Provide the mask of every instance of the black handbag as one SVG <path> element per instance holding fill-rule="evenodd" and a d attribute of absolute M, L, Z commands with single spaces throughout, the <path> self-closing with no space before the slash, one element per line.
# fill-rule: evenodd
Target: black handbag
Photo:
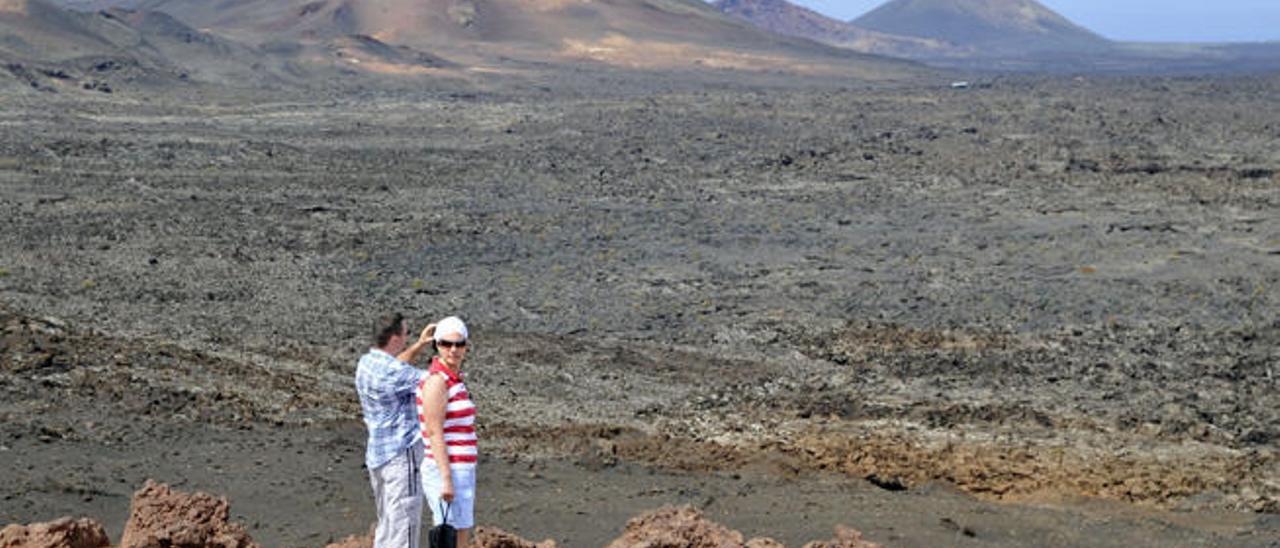
<path fill-rule="evenodd" d="M 449 511 L 451 504 L 445 503 L 442 523 L 431 528 L 428 533 L 429 548 L 457 548 L 457 531 L 452 525 L 448 524 Z"/>

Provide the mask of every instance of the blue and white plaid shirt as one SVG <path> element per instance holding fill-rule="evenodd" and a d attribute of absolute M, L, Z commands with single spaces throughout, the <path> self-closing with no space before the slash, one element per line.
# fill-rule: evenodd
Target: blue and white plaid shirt
<path fill-rule="evenodd" d="M 369 433 L 366 452 L 366 466 L 371 470 L 382 466 L 419 439 L 419 429 L 415 401 L 416 385 L 427 373 L 379 349 L 373 348 L 358 361 L 355 382 L 363 412 L 363 417 Z"/>

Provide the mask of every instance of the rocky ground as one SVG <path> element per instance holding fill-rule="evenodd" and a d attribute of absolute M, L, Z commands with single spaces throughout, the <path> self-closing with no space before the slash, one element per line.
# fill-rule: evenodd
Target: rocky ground
<path fill-rule="evenodd" d="M 1280 315 L 1280 113 L 1280 79 L 1241 78 L 994 78 L 962 91 L 931 83 L 854 86 L 825 82 L 806 89 L 734 86 L 559 95 L 472 90 L 321 100 L 281 96 L 219 96 L 195 103 L 155 97 L 14 96 L 0 113 L 0 394 L 3 524 L 92 514 L 115 528 L 125 519 L 118 501 L 148 478 L 231 496 L 253 536 L 269 545 L 314 546 L 365 529 L 371 516 L 351 374 L 371 315 L 398 308 L 420 323 L 455 312 L 469 319 L 476 344 L 467 367 L 482 417 L 489 499 L 479 521 L 568 546 L 607 544 L 630 516 L 665 503 L 690 503 L 744 533 L 799 545 L 847 524 L 886 544 L 1269 545 L 1280 542 Z"/>

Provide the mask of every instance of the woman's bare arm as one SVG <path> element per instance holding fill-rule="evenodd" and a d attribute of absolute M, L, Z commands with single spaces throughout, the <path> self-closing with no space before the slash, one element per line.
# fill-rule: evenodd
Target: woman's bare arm
<path fill-rule="evenodd" d="M 423 402 L 425 421 L 424 427 L 429 440 L 433 459 L 441 475 L 442 485 L 441 499 L 449 502 L 453 500 L 454 490 L 446 443 L 444 438 L 443 425 L 446 413 L 447 395 L 447 388 L 445 380 L 442 376 L 434 374 L 428 377 L 424 387 Z"/>

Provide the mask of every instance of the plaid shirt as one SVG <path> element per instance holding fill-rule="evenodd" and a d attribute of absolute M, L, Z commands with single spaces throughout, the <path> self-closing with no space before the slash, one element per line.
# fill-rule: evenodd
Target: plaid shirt
<path fill-rule="evenodd" d="M 355 382 L 363 412 L 363 417 L 369 433 L 366 452 L 366 465 L 371 471 L 383 465 L 418 440 L 418 424 L 415 403 L 415 390 L 417 384 L 427 373 L 377 348 L 373 348 L 358 361 Z"/>

